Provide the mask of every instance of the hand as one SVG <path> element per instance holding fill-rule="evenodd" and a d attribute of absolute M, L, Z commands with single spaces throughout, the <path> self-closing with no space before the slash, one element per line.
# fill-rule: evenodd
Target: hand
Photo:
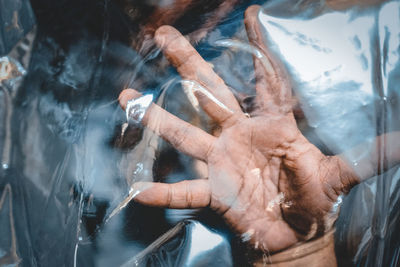
<path fill-rule="evenodd" d="M 254 57 L 257 95 L 255 105 L 249 116 L 242 111 L 238 102 L 223 81 L 201 57 L 180 33 L 170 26 L 164 26 L 158 29 L 155 36 L 156 43 L 160 46 L 168 60 L 173 64 L 184 79 L 194 81 L 200 85 L 193 91 L 201 107 L 221 128 L 219 136 L 213 136 L 181 120 L 154 104 L 147 111 L 141 123 L 154 131 L 180 151 L 205 162 L 208 168 L 208 179 L 186 180 L 175 184 L 153 183 L 142 183 L 134 185 L 142 192 L 136 196 L 135 201 L 148 205 L 172 208 L 199 208 L 209 206 L 223 217 L 236 232 L 245 236 L 253 246 L 261 250 L 276 251 L 284 249 L 297 243 L 321 235 L 331 228 L 334 220 L 329 220 L 332 207 L 338 197 L 357 181 L 350 168 L 338 157 L 325 156 L 301 134 L 297 127 L 292 110 L 291 88 L 284 70 L 275 59 L 264 44 L 257 18 L 259 7 L 253 6 L 246 11 L 245 22 L 250 43 L 259 50 L 261 56 Z M 121 107 L 125 108 L 128 100 L 139 96 L 139 92 L 129 89 L 123 91 L 120 96 Z M 211 93 L 218 101 L 213 100 L 206 91 Z"/>

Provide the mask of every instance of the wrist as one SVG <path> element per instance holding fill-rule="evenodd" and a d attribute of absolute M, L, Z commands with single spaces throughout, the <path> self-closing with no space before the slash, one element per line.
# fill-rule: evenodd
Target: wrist
<path fill-rule="evenodd" d="M 302 266 L 312 267 L 321 266 L 332 267 L 337 266 L 336 258 L 334 250 L 334 230 L 331 230 L 320 237 L 306 242 L 300 242 L 293 246 L 280 252 L 269 255 L 264 255 L 255 260 L 253 266 L 265 266 L 276 267 L 283 266 L 287 267 Z"/>

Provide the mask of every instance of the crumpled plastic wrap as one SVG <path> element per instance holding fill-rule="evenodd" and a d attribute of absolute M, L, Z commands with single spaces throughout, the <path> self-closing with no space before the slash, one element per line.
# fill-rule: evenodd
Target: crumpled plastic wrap
<path fill-rule="evenodd" d="M 271 1 L 259 18 L 266 32 L 266 41 L 284 63 L 292 79 L 294 89 L 299 98 L 308 125 L 303 130 L 310 139 L 316 137 L 321 147 L 334 154 L 344 152 L 361 143 L 365 144 L 364 153 L 357 155 L 350 155 L 347 159 L 357 172 L 357 162 L 371 151 L 368 145 L 377 135 L 398 130 L 400 126 L 398 117 L 399 111 L 400 83 L 400 3 L 396 1 L 372 1 L 368 3 L 353 1 L 299 1 L 295 6 L 289 1 Z M 359 266 L 394 266 L 398 265 L 399 241 L 396 229 L 400 223 L 397 215 L 399 179 L 398 166 L 389 171 L 371 179 L 353 189 L 350 195 L 345 199 L 337 225 L 336 242 L 339 265 L 352 264 Z M 389 155 L 390 145 L 382 145 L 380 153 Z M 384 165 L 384 155 L 378 164 Z"/>
<path fill-rule="evenodd" d="M 183 119 L 204 128 L 209 127 L 207 119 L 192 103 L 176 72 L 165 63 L 156 48 L 133 49 L 127 34 L 136 39 L 125 16 L 130 18 L 143 15 L 125 1 L 78 2 L 30 1 L 37 16 L 38 29 L 30 32 L 33 18 L 28 1 L 0 1 L 0 21 L 10 21 L 9 4 L 23 12 L 10 25 L 21 25 L 22 31 L 0 32 L 0 75 L 0 122 L 0 152 L 2 168 L 0 174 L 0 266 L 244 266 L 246 251 L 235 243 L 235 237 L 211 211 L 164 210 L 145 207 L 133 202 L 130 187 L 136 181 L 164 181 L 173 182 L 199 175 L 196 170 L 197 162 L 177 152 L 150 131 L 126 123 L 126 116 L 117 104 L 118 92 L 132 86 L 156 98 L 156 102 Z M 358 3 L 354 1 L 284 1 L 251 1 L 265 6 L 258 18 L 265 31 L 265 40 L 288 70 L 304 116 L 298 123 L 303 133 L 326 154 L 340 153 L 383 133 L 399 130 L 398 110 L 400 75 L 399 65 L 400 45 L 400 5 L 398 1 Z M 397 266 L 400 246 L 398 232 L 399 170 L 395 167 L 385 173 L 374 177 L 356 187 L 344 199 L 336 226 L 336 252 L 340 266 Z M 249 95 L 254 94 L 251 47 L 247 43 L 243 22 L 243 12 L 250 3 L 239 3 L 219 24 L 204 23 L 202 30 L 191 29 L 183 18 L 177 25 L 198 43 L 197 49 L 234 91 Z M 358 158 L 349 157 L 350 161 L 356 170 Z M 186 20 L 197 20 L 189 15 Z"/>
<path fill-rule="evenodd" d="M 211 231 L 197 221 L 188 220 L 179 223 L 173 228 L 159 238 L 152 244 L 140 253 L 122 265 L 122 267 L 137 266 L 232 266 L 232 257 L 228 241 L 216 233 Z"/>
<path fill-rule="evenodd" d="M 30 2 L 27 0 L 5 0 L 1 2 L 0 19 L 0 56 L 7 54 L 14 46 L 18 42 L 30 31 L 31 31 L 35 24 L 35 20 L 33 12 L 31 8 Z"/>

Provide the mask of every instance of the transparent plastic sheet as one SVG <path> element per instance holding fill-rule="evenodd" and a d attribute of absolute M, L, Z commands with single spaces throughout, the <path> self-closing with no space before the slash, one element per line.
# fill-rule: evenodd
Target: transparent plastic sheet
<path fill-rule="evenodd" d="M 0 112 L 1 120 L 0 118 L 1 139 L 0 143 L 1 151 L 0 157 L 1 165 L 0 173 L 1 177 L 0 210 L 0 266 L 17 266 L 22 260 L 17 248 L 19 233 L 20 229 L 16 227 L 16 220 L 19 218 L 14 216 L 14 210 L 20 208 L 20 206 L 15 207 L 15 203 L 13 195 L 15 188 L 9 183 L 5 183 L 8 170 L 10 168 L 13 142 L 15 137 L 12 134 L 12 121 L 14 109 L 13 100 L 16 96 L 26 74 L 30 58 L 32 45 L 35 35 L 35 29 L 28 31 L 28 29 L 32 29 L 34 20 L 30 9 L 29 2 L 15 2 L 16 6 L 8 6 L 9 10 L 13 10 L 15 19 L 18 19 L 20 15 L 25 23 L 19 24 L 18 20 L 14 26 L 18 26 L 18 34 L 9 29 L 12 35 L 0 40 L 4 46 L 0 48 L 4 48 L 3 52 L 14 46 L 13 48 L 7 55 L 0 57 L 0 101 L 1 105 Z M 30 24 L 26 24 L 26 19 L 31 19 Z M 6 1 L 5 6 L 12 4 Z M 20 35 L 27 32 L 26 36 Z M 20 9 L 14 8 L 19 6 Z M 8 26 L 8 23 L 3 24 Z"/>
<path fill-rule="evenodd" d="M 361 143 L 365 147 L 358 153 L 346 154 L 346 159 L 358 173 L 362 172 L 357 163 L 365 157 L 370 157 L 372 142 L 378 135 L 399 130 L 399 112 L 400 34 L 400 3 L 396 1 L 373 1 L 366 3 L 354 1 L 300 1 L 294 6 L 291 1 L 272 1 L 266 5 L 265 12 L 258 17 L 265 28 L 267 42 L 274 50 L 289 72 L 307 122 L 302 130 L 305 135 L 326 152 L 334 154 L 342 153 Z M 398 166 L 363 183 L 352 190 L 350 195 L 344 199 L 340 217 L 336 225 L 336 249 L 339 265 L 376 266 L 397 266 L 399 251 L 398 224 L 398 193 L 399 179 Z M 379 149 L 380 159 L 377 163 L 376 170 L 383 169 L 394 145 L 382 143 Z"/>
<path fill-rule="evenodd" d="M 31 30 L 35 24 L 34 16 L 29 1 L 25 0 L 19 0 L 15 1 L 11 0 L 5 0 L 1 2 L 0 19 L 0 25 L 3 25 L 0 29 L 0 57 L 10 52 L 11 49 Z"/>
<path fill-rule="evenodd" d="M 210 126 L 205 116 L 198 111 L 181 80 L 172 69 L 165 67 L 158 51 L 144 46 L 145 55 L 136 52 L 120 36 L 119 8 L 127 10 L 129 17 L 137 15 L 130 5 L 120 6 L 102 0 L 102 5 L 54 4 L 44 1 L 31 1 L 39 20 L 39 31 L 27 77 L 13 97 L 12 139 L 8 168 L 1 173 L 0 224 L 7 239 L 2 239 L 0 259 L 9 264 L 28 266 L 133 266 L 138 265 L 163 266 L 218 266 L 243 265 L 241 261 L 232 262 L 232 257 L 245 251 L 236 249 L 231 256 L 230 235 L 223 224 L 207 212 L 151 209 L 130 201 L 136 194 L 130 189 L 133 182 L 159 180 L 173 182 L 191 177 L 200 178 L 197 168 L 198 163 L 174 150 L 149 130 L 127 125 L 124 112 L 117 106 L 116 98 L 120 90 L 128 87 L 143 88 L 144 93 L 154 95 L 156 102 L 180 117 L 206 129 Z M 264 12 L 259 15 L 260 23 L 265 27 L 266 39 L 288 69 L 306 119 L 297 122 L 304 134 L 326 153 L 336 154 L 383 133 L 397 130 L 399 30 L 398 2 L 394 1 L 378 4 L 333 6 L 327 1 L 300 1 L 295 5 L 290 1 L 271 1 L 266 4 Z M 336 234 L 338 260 L 341 265 L 396 266 L 398 250 L 397 235 L 398 171 L 394 168 L 384 174 L 373 178 L 354 188 L 342 206 Z M 218 27 L 199 25 L 209 33 L 197 48 L 234 91 L 253 96 L 252 48 L 248 46 L 243 25 L 243 12 L 247 4 L 238 6 Z M 81 16 L 93 19 L 86 11 L 103 18 L 93 30 L 78 20 L 63 28 L 57 24 Z M 202 36 L 201 30 L 186 29 L 189 36 Z M 55 11 L 43 13 L 42 3 L 49 5 Z M 4 143 L 7 139 L 2 131 L 1 148 L 4 155 Z M 359 159 L 348 157 L 356 169 Z M 206 226 L 194 221 L 177 222 L 194 217 Z M 196 245 L 206 236 L 207 246 Z M 59 16 L 59 21 L 48 14 L 53 12 Z"/>
<path fill-rule="evenodd" d="M 200 266 L 206 262 L 211 266 L 232 265 L 228 232 L 221 221 L 208 212 L 164 210 L 145 207 L 129 201 L 130 187 L 134 181 L 151 181 L 155 179 L 180 180 L 189 175 L 195 178 L 191 159 L 174 151 L 151 131 L 126 124 L 126 116 L 117 103 L 118 93 L 126 87 L 141 88 L 143 92 L 155 95 L 157 103 L 187 119 L 193 118 L 195 113 L 184 94 L 177 94 L 181 89 L 180 80 L 172 68 L 167 66 L 154 47 L 141 47 L 135 42 L 142 37 L 137 31 L 136 17 L 140 18 L 149 8 L 157 10 L 158 4 L 100 1 L 39 1 L 30 1 L 38 23 L 38 29 L 33 47 L 33 33 L 21 41 L 22 49 L 17 45 L 13 51 L 24 52 L 26 59 L 11 57 L 12 52 L 1 61 L 1 66 L 17 72 L 19 84 L 12 76 L 2 80 L 2 88 L 12 82 L 14 86 L 0 96 L 6 105 L 1 105 L 1 150 L 4 162 L 0 182 L 1 265 L 20 266 L 117 266 L 131 263 L 130 259 L 138 256 L 149 245 L 169 230 L 178 235 L 169 235 L 173 240 L 164 240 L 168 248 L 151 253 L 161 261 L 142 256 L 141 265 L 172 265 L 179 255 L 181 265 Z M 199 11 L 188 8 L 195 16 L 188 17 L 197 23 L 186 25 L 187 17 L 182 18 L 177 27 L 198 41 L 224 19 L 217 13 L 222 10 L 222 14 L 242 17 L 246 4 L 233 1 L 225 7 L 211 1 Z M 231 35 L 241 21 L 228 19 L 221 29 Z M 180 220 L 196 218 L 202 222 L 188 221 L 173 228 Z M 197 245 L 206 236 L 208 244 Z M 220 259 L 214 262 L 215 255 Z"/>

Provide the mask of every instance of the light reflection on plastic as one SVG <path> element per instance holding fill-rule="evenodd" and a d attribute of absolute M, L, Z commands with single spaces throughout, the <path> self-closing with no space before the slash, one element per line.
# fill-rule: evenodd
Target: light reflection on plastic
<path fill-rule="evenodd" d="M 207 230 L 204 226 L 195 221 L 192 233 L 192 237 L 190 246 L 190 250 L 188 258 L 189 263 L 195 260 L 199 256 L 204 253 L 211 250 L 220 245 L 223 241 L 222 237 L 217 234 Z"/>
<path fill-rule="evenodd" d="M 259 49 L 249 44 L 244 42 L 231 39 L 225 39 L 221 40 L 217 40 L 215 43 L 216 46 L 227 47 L 227 48 L 236 49 L 247 52 L 251 54 L 260 60 L 264 67 L 269 73 L 273 73 L 273 69 L 271 64 L 268 59 L 264 56 L 263 55 Z"/>
<path fill-rule="evenodd" d="M 371 74 L 376 66 L 371 62 L 374 62 L 373 34 L 370 33 L 375 29 L 375 17 L 366 12 L 355 15 L 352 11 L 344 12 L 329 12 L 319 16 L 306 18 L 299 16 L 295 19 L 289 18 L 276 17 L 267 10 L 259 14 L 259 20 L 267 34 L 265 35 L 270 48 L 284 64 L 293 82 L 293 86 L 300 99 L 309 126 L 316 129 L 316 133 L 330 150 L 339 153 L 357 144 L 375 136 L 374 127 L 371 121 L 374 113 L 373 106 L 365 110 L 365 105 L 374 105 L 374 78 Z"/>
<path fill-rule="evenodd" d="M 105 223 L 108 223 L 109 220 L 116 215 L 129 204 L 129 202 L 135 198 L 141 191 L 139 190 L 133 190 L 133 188 L 130 188 L 129 193 L 129 195 L 115 208 L 105 220 Z"/>
<path fill-rule="evenodd" d="M 0 57 L 0 81 L 5 80 L 10 80 L 18 78 L 22 76 L 26 75 L 26 71 L 20 63 L 12 58 L 7 56 L 5 57 Z"/>
<path fill-rule="evenodd" d="M 192 104 L 195 108 L 198 107 L 198 103 L 196 98 L 194 95 L 194 92 L 198 91 L 202 93 L 215 103 L 222 108 L 232 112 L 227 106 L 220 101 L 209 91 L 198 83 L 199 82 L 188 80 L 183 80 L 181 83 L 186 91 L 190 92 L 189 97 L 188 95 L 190 102 L 191 100 Z M 193 95 L 193 97 L 190 97 L 190 95 Z M 192 99 L 194 99 L 194 102 L 192 102 Z"/>
<path fill-rule="evenodd" d="M 400 53 L 399 48 L 400 44 L 399 23 L 400 12 L 399 7 L 399 3 L 393 2 L 389 2 L 382 7 L 379 13 L 379 27 L 380 41 L 380 47 L 382 48 L 387 47 L 387 56 L 382 57 L 382 75 L 384 95 L 384 101 L 386 101 L 386 95 L 388 95 L 388 81 L 389 75 L 394 69 L 399 67 L 399 61 Z M 388 38 L 384 38 L 387 36 Z"/>
<path fill-rule="evenodd" d="M 140 97 L 139 98 L 128 101 L 126 109 L 126 115 L 128 122 L 132 122 L 136 124 L 140 124 L 147 110 L 151 104 L 153 100 L 153 96 L 152 94 L 148 94 Z"/>
<path fill-rule="evenodd" d="M 310 20 L 287 20 L 274 17 L 270 17 L 265 14 L 260 14 L 260 19 L 264 26 L 268 31 L 279 43 L 279 49 L 281 53 L 292 66 L 301 80 L 309 83 L 314 86 L 319 86 L 324 83 L 328 85 L 345 81 L 349 79 L 349 73 L 351 73 L 351 79 L 365 85 L 359 89 L 370 95 L 372 92 L 372 84 L 364 81 L 371 81 L 368 67 L 371 63 L 371 59 L 369 54 L 370 48 L 370 38 L 369 29 L 374 25 L 374 17 L 370 16 L 362 16 L 355 19 L 348 13 L 339 13 L 335 12 L 326 14 Z M 365 64 L 359 64 L 361 60 Z M 323 74 L 321 70 L 325 71 Z"/>

